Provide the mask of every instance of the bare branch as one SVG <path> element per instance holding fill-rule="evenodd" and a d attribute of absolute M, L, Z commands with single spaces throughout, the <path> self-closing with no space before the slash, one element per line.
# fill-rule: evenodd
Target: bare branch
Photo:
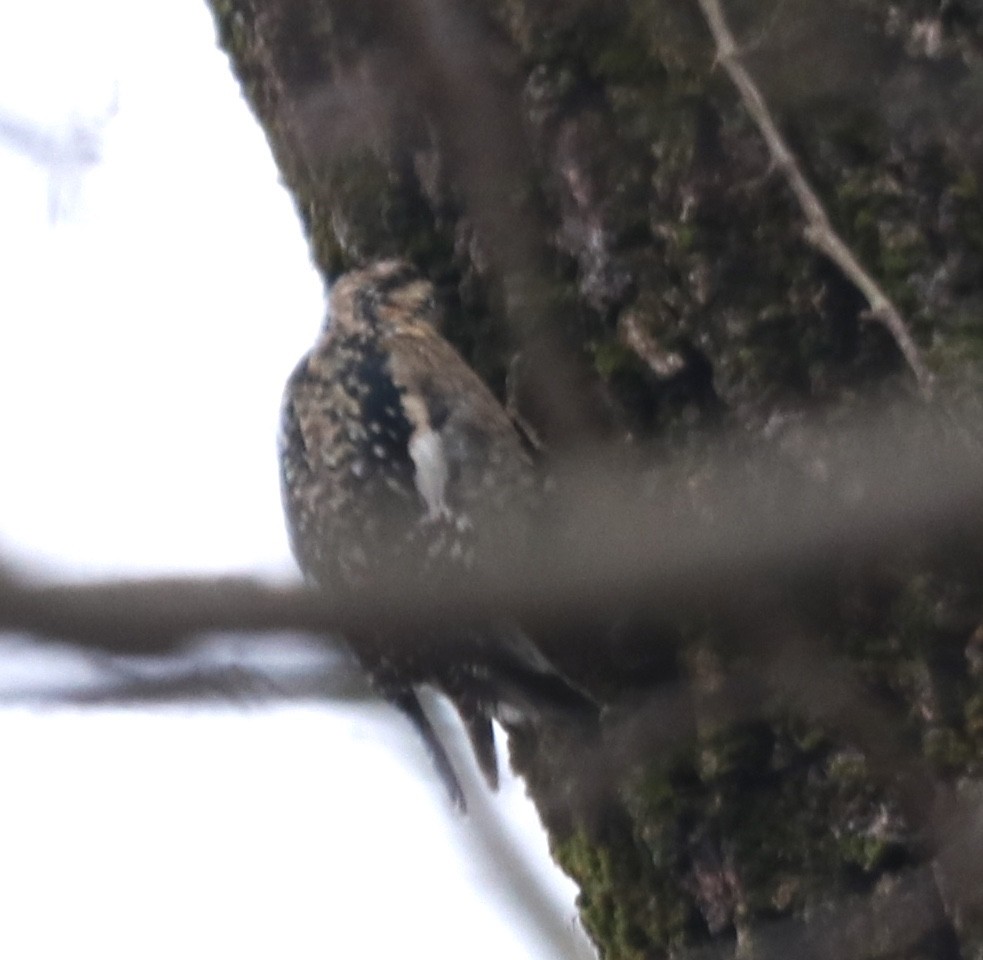
<path fill-rule="evenodd" d="M 870 316 L 884 325 L 894 339 L 913 373 L 925 399 L 931 397 L 933 389 L 933 376 L 928 369 L 900 311 L 836 231 L 819 197 L 806 178 L 798 161 L 786 143 L 755 81 L 741 62 L 737 44 L 726 20 L 719 0 L 697 0 L 715 40 L 718 59 L 736 86 L 746 107 L 766 142 L 775 165 L 786 179 L 806 218 L 804 236 L 807 242 L 837 265 L 867 299 Z"/>

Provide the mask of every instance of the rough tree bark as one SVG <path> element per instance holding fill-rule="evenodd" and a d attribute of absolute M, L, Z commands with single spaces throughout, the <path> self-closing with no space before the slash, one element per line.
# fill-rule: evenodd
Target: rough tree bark
<path fill-rule="evenodd" d="M 553 458 L 600 450 L 636 466 L 648 496 L 672 496 L 652 477 L 670 462 L 693 499 L 715 467 L 706 450 L 767 451 L 777 464 L 816 483 L 824 476 L 825 439 L 803 425 L 844 423 L 872 404 L 934 394 L 925 422 L 978 443 L 966 428 L 946 426 L 953 408 L 976 410 L 983 339 L 983 9 L 976 0 L 843 0 L 729 1 L 723 11 L 738 41 L 732 50 L 708 26 L 710 0 L 211 0 L 220 37 L 297 203 L 317 264 L 328 278 L 356 263 L 392 255 L 410 258 L 438 283 L 448 301 L 447 334 Z M 625 611 L 616 624 L 584 625 L 585 643 L 568 643 L 567 669 L 616 706 L 588 769 L 576 731 L 541 730 L 511 748 L 547 823 L 556 860 L 580 883 L 582 919 L 606 958 L 641 958 L 681 954 L 932 958 L 983 955 L 983 913 L 966 849 L 982 854 L 962 819 L 974 807 L 983 742 L 983 582 L 978 543 L 912 543 L 890 557 L 837 557 L 808 582 L 756 585 L 753 593 L 659 622 Z M 816 238 L 794 176 L 810 184 L 831 225 L 903 318 L 907 344 L 864 287 Z M 777 155 L 733 66 L 749 75 L 795 169 Z"/>

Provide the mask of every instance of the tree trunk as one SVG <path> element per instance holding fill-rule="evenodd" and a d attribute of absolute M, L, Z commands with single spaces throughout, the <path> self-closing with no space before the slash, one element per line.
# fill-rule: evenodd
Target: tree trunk
<path fill-rule="evenodd" d="M 318 265 L 328 278 L 351 266 L 393 255 L 410 259 L 436 282 L 448 305 L 446 334 L 516 415 L 548 459 L 603 449 L 649 479 L 668 462 L 691 491 L 714 472 L 721 449 L 815 481 L 839 435 L 806 428 L 848 422 L 877 403 L 916 398 L 924 423 L 979 443 L 952 411 L 977 410 L 983 298 L 983 10 L 975 0 L 793 0 L 763 4 L 699 0 L 210 0 L 223 43 L 298 205 Z M 983 955 L 983 917 L 967 850 L 983 854 L 963 820 L 973 811 L 983 740 L 983 582 L 978 541 L 938 544 L 922 536 L 889 556 L 839 556 L 808 578 L 769 583 L 682 615 L 627 612 L 555 642 L 568 670 L 611 706 L 587 773 L 582 732 L 559 729 L 512 737 L 513 757 L 541 810 L 557 861 L 578 881 L 583 922 L 605 958 L 718 955 L 940 958 Z M 879 422 L 903 442 L 911 420 L 888 414 Z M 842 242 L 863 274 L 843 262 L 830 235 Z M 604 782 L 591 790 L 565 789 L 579 779 Z"/>

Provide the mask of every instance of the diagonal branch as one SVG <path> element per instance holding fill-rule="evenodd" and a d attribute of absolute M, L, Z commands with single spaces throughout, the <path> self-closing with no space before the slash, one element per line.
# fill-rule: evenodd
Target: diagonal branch
<path fill-rule="evenodd" d="M 718 59 L 739 91 L 742 100 L 766 142 L 775 165 L 782 173 L 796 198 L 806 218 L 804 237 L 809 244 L 832 261 L 866 298 L 869 306 L 869 315 L 885 327 L 893 338 L 917 380 L 922 395 L 927 399 L 931 397 L 933 389 L 933 376 L 926 366 L 905 320 L 897 307 L 836 231 L 818 195 L 806 178 L 798 161 L 786 143 L 757 84 L 740 60 L 735 39 L 727 23 L 719 0 L 697 0 L 715 40 Z"/>

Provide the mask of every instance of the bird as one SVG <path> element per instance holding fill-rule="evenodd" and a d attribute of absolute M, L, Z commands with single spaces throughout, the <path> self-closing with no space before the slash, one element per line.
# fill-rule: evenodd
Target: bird
<path fill-rule="evenodd" d="M 330 287 L 328 314 L 312 348 L 302 357 L 287 381 L 281 411 L 279 454 L 282 497 L 291 549 L 308 584 L 331 597 L 366 588 L 397 571 L 408 589 L 438 591 L 441 574 L 466 571 L 496 551 L 523 541 L 540 497 L 540 482 L 524 442 L 496 396 L 438 330 L 441 313 L 433 284 L 404 260 L 381 260 L 340 275 Z M 580 711 L 592 708 L 589 698 L 560 675 L 521 628 L 508 622 L 461 629 L 450 646 L 439 633 L 368 628 L 347 639 L 376 691 L 408 718 L 419 734 L 454 807 L 466 812 L 464 793 L 448 754 L 420 702 L 419 689 L 428 685 L 447 697 L 460 716 L 478 765 L 492 790 L 499 778 L 492 720 L 515 725 L 543 710 Z"/>

